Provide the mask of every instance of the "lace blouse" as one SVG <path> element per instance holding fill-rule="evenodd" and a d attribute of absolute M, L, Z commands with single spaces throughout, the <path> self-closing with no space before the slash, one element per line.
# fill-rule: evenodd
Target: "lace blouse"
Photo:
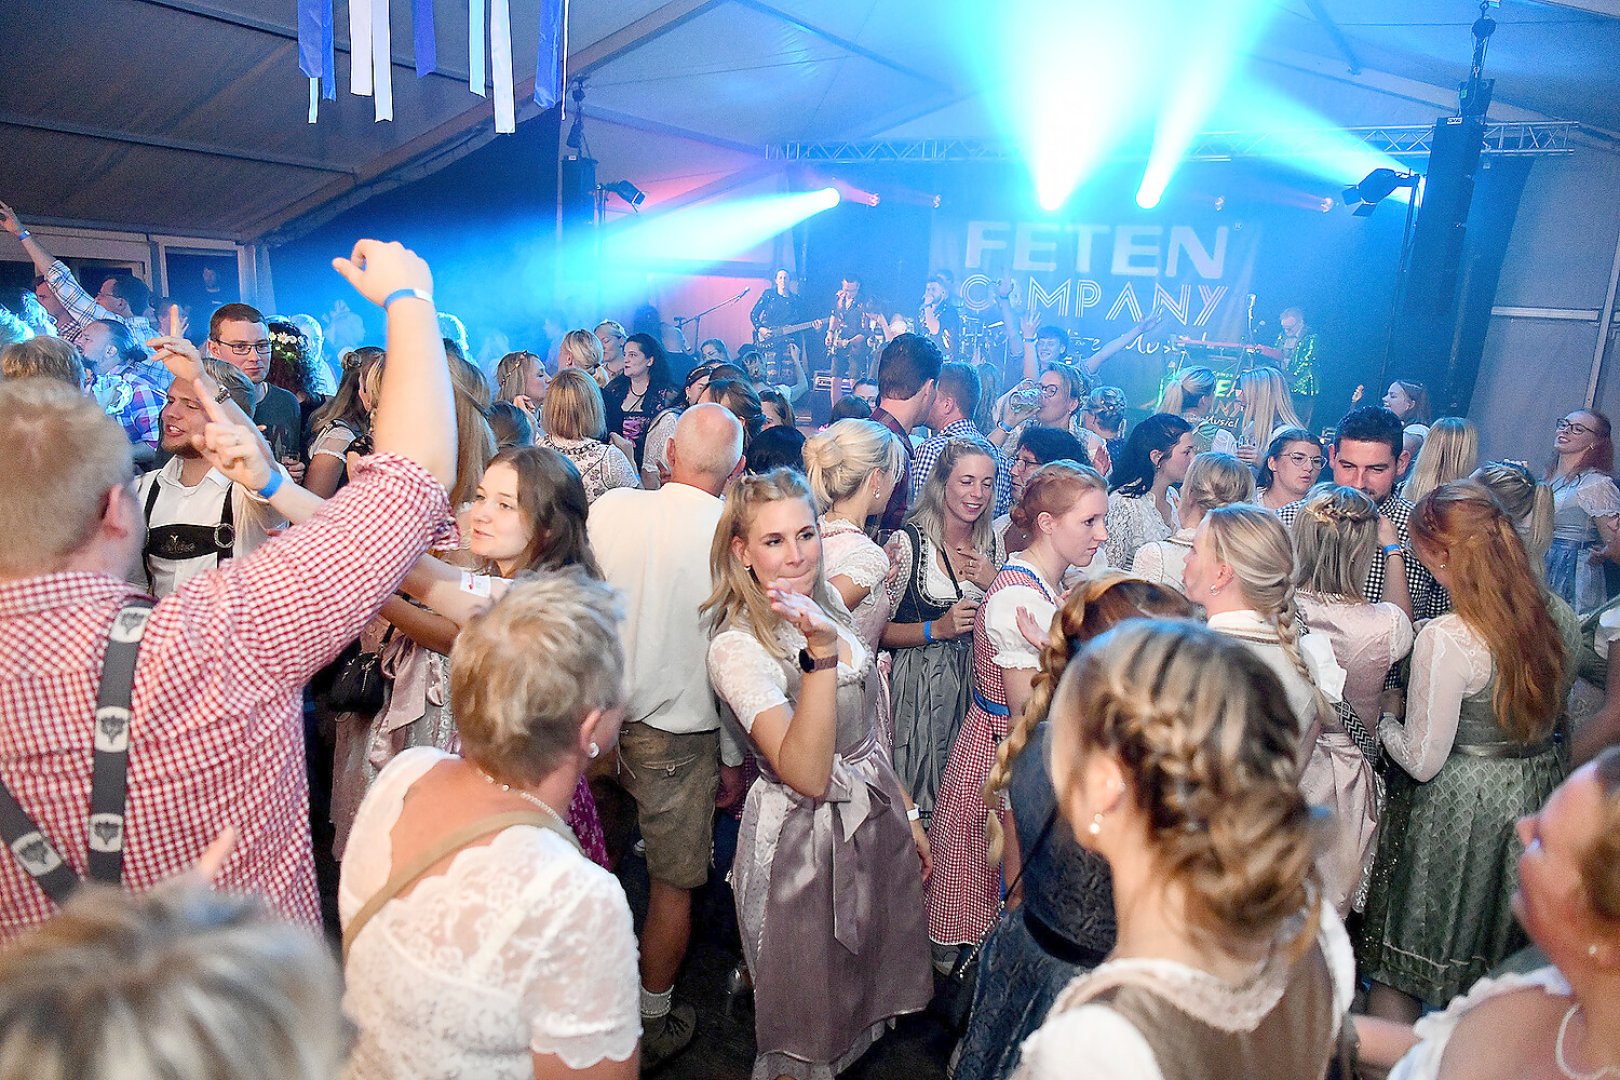
<path fill-rule="evenodd" d="M 640 1035 L 637 944 L 624 891 L 613 875 L 578 854 L 564 838 L 547 829 L 519 825 L 459 851 L 444 872 L 423 878 L 408 893 L 385 904 L 354 943 L 346 967 L 345 1009 L 360 1030 L 345 1078 L 532 1078 L 534 1054 L 554 1055 L 570 1068 L 583 1069 L 606 1059 L 624 1061 L 636 1050 Z M 388 879 L 394 862 L 391 835 L 410 787 L 435 766 L 454 757 L 423 746 L 404 751 L 381 772 L 359 809 L 342 872 L 338 907 L 345 926 Z"/>
<path fill-rule="evenodd" d="M 557 451 L 570 459 L 580 472 L 588 502 L 593 502 L 607 490 L 622 487 L 641 487 L 635 467 L 617 446 L 592 440 L 563 440 L 547 434 L 540 437 L 535 444 Z"/>
<path fill-rule="evenodd" d="M 889 619 L 891 604 L 884 582 L 890 568 L 889 555 L 851 522 L 824 516 L 820 519 L 826 579 L 845 575 L 856 587 L 867 589 L 867 596 L 849 613 L 869 653 L 877 650 L 879 638 Z"/>
<path fill-rule="evenodd" d="M 1412 622 L 1399 607 L 1390 602 L 1366 603 L 1299 593 L 1298 604 L 1312 633 L 1325 636 L 1331 643 L 1338 662 L 1346 671 L 1345 698 L 1370 732 L 1380 716 L 1380 699 L 1390 668 L 1410 653 L 1414 642 Z"/>
<path fill-rule="evenodd" d="M 1108 535 L 1105 546 L 1109 564 L 1116 567 L 1130 567 L 1137 550 L 1146 543 L 1165 540 L 1172 536 L 1173 528 L 1161 515 L 1152 495 L 1131 496 L 1119 491 L 1109 493 L 1105 525 Z M 1166 495 L 1173 519 L 1179 504 L 1179 493 L 1172 487 Z"/>
<path fill-rule="evenodd" d="M 1179 529 L 1168 539 L 1144 544 L 1137 550 L 1130 568 L 1131 573 L 1148 581 L 1168 586 L 1180 591 L 1184 589 L 1184 573 L 1187 560 L 1190 554 L 1194 529 Z"/>
<path fill-rule="evenodd" d="M 1594 519 L 1620 516 L 1620 491 L 1611 475 L 1594 470 L 1585 470 L 1575 475 L 1556 478 L 1550 484 L 1554 497 L 1555 519 L 1554 539 L 1578 542 L 1590 542 L 1598 539 Z"/>
<path fill-rule="evenodd" d="M 1458 615 L 1449 613 L 1432 620 L 1417 634 L 1412 656 L 1410 690 L 1405 723 L 1390 717 L 1381 721 L 1378 734 L 1391 758 L 1420 783 L 1434 778 L 1450 755 L 1457 734 L 1463 699 L 1486 688 L 1494 671 L 1494 661 L 1485 642 Z"/>
<path fill-rule="evenodd" d="M 1162 1074 L 1151 1046 L 1132 1022 L 1103 1002 L 1054 1012 L 1037 1032 L 1025 1041 L 1018 1077 L 1028 1080 L 1067 1080 L 1082 1073 L 1089 1080 L 1161 1080 Z M 1198 969 L 1169 960 L 1142 958 L 1111 960 L 1088 973 L 1078 976 L 1058 1001 L 1091 979 L 1106 981 L 1126 969 L 1151 976 L 1156 992 L 1189 1016 L 1221 1031 L 1250 1032 L 1278 1005 L 1292 972 L 1280 948 L 1250 979 L 1236 986 Z M 1341 1017 L 1349 1007 L 1355 988 L 1355 964 L 1347 933 L 1333 910 L 1323 907 L 1317 940 L 1332 976 L 1334 1014 Z M 1085 1062 L 1083 1073 L 1077 1072 L 1076 1062 Z"/>
<path fill-rule="evenodd" d="M 711 681 L 719 697 L 728 705 L 745 731 L 751 733 L 753 725 L 760 715 L 779 705 L 795 706 L 788 693 L 788 680 L 781 661 L 774 658 L 747 627 L 726 628 L 715 635 L 710 643 L 707 661 Z M 844 660 L 841 648 L 836 678 L 841 688 L 865 678 L 869 656 L 858 638 L 842 625 L 838 631 L 842 644 L 849 649 L 849 661 Z M 776 640 L 794 657 L 806 644 L 805 638 L 790 624 L 784 622 L 776 629 Z"/>

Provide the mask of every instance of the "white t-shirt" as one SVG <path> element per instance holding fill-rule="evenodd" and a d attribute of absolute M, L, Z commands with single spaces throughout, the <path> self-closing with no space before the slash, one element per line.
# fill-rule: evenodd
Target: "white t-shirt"
<path fill-rule="evenodd" d="M 137 484 L 137 501 L 144 508 L 154 483 L 159 488 L 147 525 L 148 529 L 173 524 L 218 525 L 222 519 L 225 498 L 232 498 L 232 526 L 234 534 L 230 557 L 243 557 L 267 541 L 269 530 L 286 527 L 287 523 L 266 501 L 234 483 L 212 468 L 197 485 L 186 487 L 180 480 L 183 459 L 174 456 L 163 468 L 142 474 Z M 160 599 L 173 593 L 193 577 L 216 567 L 221 560 L 211 553 L 181 561 L 143 556 L 143 568 L 150 577 L 151 593 Z M 283 473 L 283 482 L 291 482 L 279 465 L 275 466 Z M 146 586 L 144 578 L 137 578 L 135 583 Z"/>

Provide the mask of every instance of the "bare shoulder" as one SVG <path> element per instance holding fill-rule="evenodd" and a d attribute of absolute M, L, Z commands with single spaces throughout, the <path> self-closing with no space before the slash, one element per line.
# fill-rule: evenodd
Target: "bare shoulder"
<path fill-rule="evenodd" d="M 1468 1078 L 1472 1080 L 1531 1080 L 1558 1075 L 1551 1050 L 1559 1024 L 1571 1000 L 1551 993 L 1544 987 L 1531 985 L 1488 998 L 1464 1013 L 1446 1046 L 1439 1074 L 1445 1080 Z"/>

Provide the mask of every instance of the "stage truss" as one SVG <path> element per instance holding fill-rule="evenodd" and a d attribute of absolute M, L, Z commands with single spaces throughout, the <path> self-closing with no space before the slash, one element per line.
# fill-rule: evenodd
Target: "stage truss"
<path fill-rule="evenodd" d="M 1427 156 L 1432 148 L 1433 126 L 1388 126 L 1260 132 L 1245 131 L 1204 133 L 1192 144 L 1184 160 L 1219 161 L 1252 158 L 1283 160 L 1342 154 L 1347 135 L 1395 158 Z M 769 159 L 811 164 L 854 164 L 998 162 L 1017 158 L 1016 149 L 998 140 L 961 138 L 773 143 L 765 149 Z M 1542 156 L 1572 154 L 1571 138 L 1580 126 L 1574 122 L 1494 122 L 1486 125 L 1485 155 Z"/>

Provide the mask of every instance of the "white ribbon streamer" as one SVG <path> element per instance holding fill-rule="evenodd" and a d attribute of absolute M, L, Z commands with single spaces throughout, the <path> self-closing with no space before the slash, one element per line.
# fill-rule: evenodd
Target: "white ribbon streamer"
<path fill-rule="evenodd" d="M 469 88 L 476 95 L 482 97 L 486 96 L 485 23 L 485 0 L 469 0 Z"/>
<path fill-rule="evenodd" d="M 494 81 L 494 109 L 495 129 L 497 133 L 515 133 L 515 113 L 512 52 L 509 0 L 490 0 L 490 42 Z"/>
<path fill-rule="evenodd" d="M 371 17 L 372 29 L 372 46 L 371 51 L 375 92 L 375 121 L 393 121 L 392 78 L 391 27 L 389 0 L 369 0 L 374 5 Z M 363 6 L 368 0 L 351 0 Z"/>
<path fill-rule="evenodd" d="M 372 25 L 372 0 L 352 0 L 349 4 L 349 22 L 351 53 L 351 93 L 358 96 L 372 96 L 373 90 Z"/>
<path fill-rule="evenodd" d="M 320 78 L 310 78 L 308 117 L 307 122 L 316 125 L 318 117 L 318 105 L 320 90 Z"/>

